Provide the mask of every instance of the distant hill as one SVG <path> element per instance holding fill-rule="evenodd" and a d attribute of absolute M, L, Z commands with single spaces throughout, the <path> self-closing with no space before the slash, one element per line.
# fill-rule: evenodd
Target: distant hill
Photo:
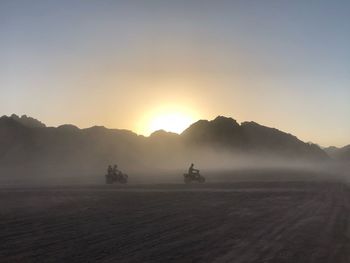
<path fill-rule="evenodd" d="M 13 120 L 14 120 L 19 123 L 26 127 L 33 128 L 42 128 L 46 127 L 46 125 L 38 120 L 31 117 L 29 117 L 25 115 L 23 115 L 20 117 L 15 114 L 14 114 L 9 117 Z M 6 118 L 6 116 L 3 116 L 3 118 Z"/>
<path fill-rule="evenodd" d="M 328 160 L 328 155 L 315 144 L 304 143 L 293 135 L 252 122 L 245 122 L 240 125 L 233 119 L 220 116 L 211 121 L 201 120 L 191 125 L 180 135 L 163 131 L 157 131 L 148 137 L 140 136 L 128 130 L 110 129 L 101 126 L 97 126 L 86 129 L 80 129 L 73 125 L 63 125 L 56 128 L 46 126 L 41 122 L 30 117 L 13 115 L 0 117 L 0 174 L 11 174 L 18 180 L 34 178 L 39 175 L 48 177 L 67 176 L 81 178 L 81 175 L 94 175 L 103 173 L 108 164 L 117 162 L 122 169 L 146 171 L 152 169 L 158 169 L 182 168 L 193 160 L 201 160 L 201 156 L 210 151 L 205 162 L 209 167 L 215 155 L 220 159 L 221 152 L 225 153 L 226 158 L 233 158 L 227 153 L 240 154 L 247 156 L 260 156 L 265 158 L 276 156 L 287 160 L 316 161 Z M 2 179 L 0 175 L 0 184 Z"/>
<path fill-rule="evenodd" d="M 328 155 L 315 144 L 304 143 L 296 137 L 273 128 L 266 127 L 254 122 L 245 122 L 240 125 L 233 119 L 220 116 L 211 121 L 203 120 L 197 122 L 193 124 L 187 129 L 181 135 L 187 143 L 198 145 L 209 145 L 210 147 L 223 148 L 234 151 L 242 151 L 246 153 L 263 154 L 268 153 L 272 155 L 283 156 L 290 158 L 304 158 L 308 160 L 317 160 L 328 159 Z"/>
<path fill-rule="evenodd" d="M 335 146 L 329 147 L 324 149 L 330 157 L 336 160 L 345 161 L 350 161 L 350 145 L 340 148 L 334 147 Z"/>
<path fill-rule="evenodd" d="M 350 145 L 343 147 L 340 152 L 340 159 L 350 161 Z"/>

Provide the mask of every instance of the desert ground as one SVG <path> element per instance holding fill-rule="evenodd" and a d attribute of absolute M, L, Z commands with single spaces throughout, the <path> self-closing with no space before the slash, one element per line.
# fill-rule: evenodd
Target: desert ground
<path fill-rule="evenodd" d="M 349 208 L 350 192 L 344 183 L 316 182 L 249 182 L 247 183 L 213 183 L 184 185 L 180 184 L 111 186 L 103 185 L 98 186 L 32 187 L 4 187 L 0 189 L 0 262 L 161 262 L 267 262 L 271 263 L 296 262 L 335 263 L 350 262 L 350 251 Z"/>

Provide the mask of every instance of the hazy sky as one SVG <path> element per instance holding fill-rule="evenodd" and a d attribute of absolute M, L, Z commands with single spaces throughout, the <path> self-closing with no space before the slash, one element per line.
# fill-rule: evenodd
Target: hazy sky
<path fill-rule="evenodd" d="M 0 115 L 14 113 L 31 115 L 50 125 L 72 123 L 82 127 L 98 124 L 113 128 L 131 129 L 139 133 L 147 133 L 150 120 L 167 112 L 180 112 L 194 120 L 198 118 L 210 119 L 218 115 L 231 116 L 240 122 L 251 120 L 295 134 L 302 140 L 315 142 L 324 146 L 333 145 L 341 146 L 350 143 L 350 1 L 292 0 L 258 1 L 182 0 L 171 1 L 164 0 L 116 1 L 90 0 L 31 1 L 1 0 L 0 5 Z"/>

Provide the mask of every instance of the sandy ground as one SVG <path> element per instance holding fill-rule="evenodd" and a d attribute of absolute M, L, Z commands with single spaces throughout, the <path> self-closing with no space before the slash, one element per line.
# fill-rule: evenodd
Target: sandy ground
<path fill-rule="evenodd" d="M 349 191 L 345 185 L 332 183 L 250 183 L 236 184 L 174 185 L 157 185 L 117 187 L 113 186 L 91 186 L 24 188 L 0 188 L 0 262 L 233 262 L 237 263 L 250 262 L 296 262 L 335 263 L 350 262 Z"/>

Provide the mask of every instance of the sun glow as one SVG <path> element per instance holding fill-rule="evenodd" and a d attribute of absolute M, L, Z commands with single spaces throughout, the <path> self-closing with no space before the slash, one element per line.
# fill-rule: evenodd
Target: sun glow
<path fill-rule="evenodd" d="M 197 120 L 196 114 L 195 114 L 189 110 L 185 109 L 165 109 L 163 108 L 150 113 L 146 119 L 143 123 L 141 131 L 144 135 L 149 135 L 155 131 L 160 130 L 164 130 L 168 132 L 172 132 L 180 134 L 182 132 L 187 128 L 194 122 Z"/>

